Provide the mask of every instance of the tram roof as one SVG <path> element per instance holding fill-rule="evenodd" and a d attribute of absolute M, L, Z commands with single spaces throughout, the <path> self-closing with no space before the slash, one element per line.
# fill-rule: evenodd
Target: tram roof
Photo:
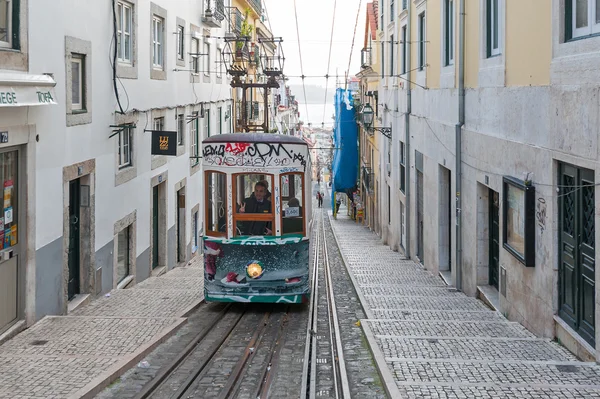
<path fill-rule="evenodd" d="M 203 140 L 202 143 L 219 143 L 234 142 L 255 143 L 259 142 L 278 143 L 294 144 L 309 145 L 303 139 L 296 137 L 287 135 L 270 133 L 264 133 L 253 132 L 249 133 L 236 133 L 222 134 L 211 136 Z"/>

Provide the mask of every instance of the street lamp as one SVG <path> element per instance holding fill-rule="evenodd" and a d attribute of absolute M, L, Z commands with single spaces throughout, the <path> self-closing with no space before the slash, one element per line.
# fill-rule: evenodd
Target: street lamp
<path fill-rule="evenodd" d="M 373 122 L 373 118 L 374 114 L 373 110 L 369 103 L 366 103 L 362 111 L 362 119 L 363 123 L 367 128 L 368 129 L 370 128 Z"/>

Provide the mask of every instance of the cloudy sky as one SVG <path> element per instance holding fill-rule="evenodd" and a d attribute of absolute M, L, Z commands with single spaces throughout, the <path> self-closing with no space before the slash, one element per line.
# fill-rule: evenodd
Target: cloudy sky
<path fill-rule="evenodd" d="M 263 0 L 263 6 L 266 10 L 269 19 L 265 24 L 271 29 L 274 36 L 282 37 L 284 41 L 283 46 L 285 58 L 284 73 L 291 78 L 289 84 L 301 84 L 302 80 L 296 76 L 302 75 L 298 42 L 299 32 L 303 72 L 305 76 L 318 75 L 322 78 L 306 78 L 304 83 L 325 86 L 326 81 L 324 77 L 327 73 L 330 43 L 333 21 L 333 33 L 331 55 L 329 66 L 329 87 L 335 87 L 335 79 L 336 67 L 341 78 L 348 67 L 353 36 L 356 24 L 356 33 L 350 65 L 350 75 L 356 74 L 359 70 L 360 64 L 360 52 L 363 46 L 365 23 L 366 0 L 295 0 L 298 22 L 298 34 L 296 28 L 296 21 L 294 9 L 294 0 Z M 357 15 L 360 3 L 360 11 L 357 24 Z M 334 5 L 337 1 L 334 20 Z"/>

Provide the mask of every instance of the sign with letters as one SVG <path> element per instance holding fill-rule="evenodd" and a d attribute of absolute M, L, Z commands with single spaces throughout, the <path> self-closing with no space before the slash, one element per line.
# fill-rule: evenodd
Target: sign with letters
<path fill-rule="evenodd" d="M 156 131 L 152 130 L 152 136 L 151 155 L 158 155 L 177 156 L 177 131 Z"/>

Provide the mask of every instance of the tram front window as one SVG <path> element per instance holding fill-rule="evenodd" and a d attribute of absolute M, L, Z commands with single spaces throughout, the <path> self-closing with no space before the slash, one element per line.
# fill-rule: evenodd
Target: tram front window
<path fill-rule="evenodd" d="M 303 203 L 304 199 L 303 184 L 303 174 L 299 173 L 295 173 L 293 174 L 289 174 L 281 175 L 281 183 L 282 209 L 284 210 L 282 216 L 282 234 L 304 234 L 304 210 Z"/>
<path fill-rule="evenodd" d="M 245 174 L 235 176 L 236 212 L 236 230 L 235 235 L 240 236 L 273 235 L 273 213 L 270 188 L 272 185 L 272 176 L 259 174 Z"/>
<path fill-rule="evenodd" d="M 206 186 L 207 230 L 210 235 L 225 236 L 227 227 L 227 208 L 226 199 L 227 185 L 226 174 L 215 172 L 206 172 Z"/>

